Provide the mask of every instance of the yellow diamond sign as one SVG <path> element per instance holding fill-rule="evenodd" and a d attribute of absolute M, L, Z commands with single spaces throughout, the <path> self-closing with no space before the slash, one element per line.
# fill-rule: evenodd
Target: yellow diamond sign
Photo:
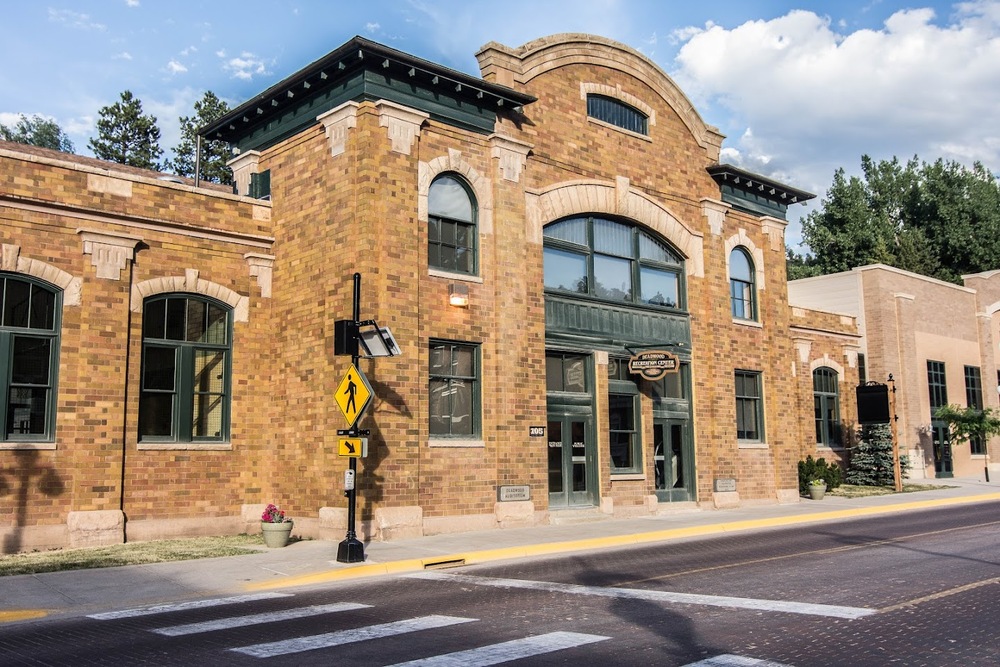
<path fill-rule="evenodd" d="M 342 411 L 347 421 L 349 428 L 353 426 L 365 410 L 373 395 L 373 391 L 365 376 L 352 364 L 337 389 L 335 399 Z"/>

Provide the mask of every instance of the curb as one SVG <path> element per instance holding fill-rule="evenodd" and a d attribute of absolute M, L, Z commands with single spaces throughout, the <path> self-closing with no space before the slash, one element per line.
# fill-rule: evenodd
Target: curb
<path fill-rule="evenodd" d="M 253 591 L 305 586 L 377 576 L 396 575 L 426 570 L 588 550 L 662 542 L 678 539 L 764 528 L 779 527 L 839 519 L 1000 500 L 1000 492 L 972 496 L 916 501 L 873 507 L 836 510 L 794 516 L 754 519 L 640 533 L 510 547 L 413 559 L 398 560 L 385 563 L 373 563 L 322 572 L 284 577 L 246 585 L 245 590 Z"/>

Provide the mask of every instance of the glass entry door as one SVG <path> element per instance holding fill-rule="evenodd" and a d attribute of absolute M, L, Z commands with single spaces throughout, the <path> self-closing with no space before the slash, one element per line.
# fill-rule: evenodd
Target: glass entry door
<path fill-rule="evenodd" d="M 591 418 L 576 416 L 550 416 L 547 424 L 548 448 L 549 505 L 553 508 L 592 506 L 596 504 L 595 483 L 593 479 L 594 465 L 593 429 Z"/>
<path fill-rule="evenodd" d="M 935 468 L 935 477 L 940 478 L 951 478 L 954 476 L 953 471 L 952 450 L 947 426 L 944 422 L 936 421 L 932 421 L 932 440 Z"/>
<path fill-rule="evenodd" d="M 694 488 L 693 484 L 694 470 L 690 443 L 687 434 L 687 421 L 676 419 L 654 419 L 654 450 L 655 492 L 661 502 L 689 501 L 694 499 Z"/>

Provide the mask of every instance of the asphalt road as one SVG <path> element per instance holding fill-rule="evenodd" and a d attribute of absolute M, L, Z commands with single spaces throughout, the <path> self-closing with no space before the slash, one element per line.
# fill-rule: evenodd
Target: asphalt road
<path fill-rule="evenodd" d="M 0 665 L 220 665 L 271 664 L 368 666 L 406 663 L 432 665 L 484 665 L 511 662 L 521 665 L 698 665 L 718 667 L 780 665 L 1000 665 L 1000 503 L 981 504 L 683 542 L 420 573 L 318 587 L 252 594 L 247 597 L 114 612 L 92 617 L 35 620 L 0 628 Z"/>

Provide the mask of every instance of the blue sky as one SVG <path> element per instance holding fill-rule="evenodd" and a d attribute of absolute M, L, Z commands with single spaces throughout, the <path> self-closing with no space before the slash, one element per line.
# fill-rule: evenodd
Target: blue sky
<path fill-rule="evenodd" d="M 594 33 L 627 44 L 651 58 L 683 88 L 705 120 L 725 133 L 723 160 L 824 196 L 837 166 L 857 174 L 862 156 L 980 161 L 1000 173 L 1000 0 L 949 2 L 878 0 L 775 1 L 599 0 L 481 2 L 477 0 L 371 0 L 367 2 L 246 0 L 236 3 L 184 0 L 111 0 L 32 2 L 0 0 L 6 36 L 0 43 L 0 124 L 13 125 L 19 113 L 49 117 L 66 130 L 78 153 L 86 154 L 100 108 L 113 103 L 128 88 L 159 121 L 162 148 L 169 153 L 179 138 L 178 117 L 191 114 L 194 102 L 208 89 L 235 106 L 357 35 L 477 76 L 474 52 L 491 40 L 515 47 L 538 37 L 563 32 Z M 789 228 L 788 242 L 795 246 L 799 237 L 797 222 Z M 816 205 L 789 211 L 793 221 Z"/>

